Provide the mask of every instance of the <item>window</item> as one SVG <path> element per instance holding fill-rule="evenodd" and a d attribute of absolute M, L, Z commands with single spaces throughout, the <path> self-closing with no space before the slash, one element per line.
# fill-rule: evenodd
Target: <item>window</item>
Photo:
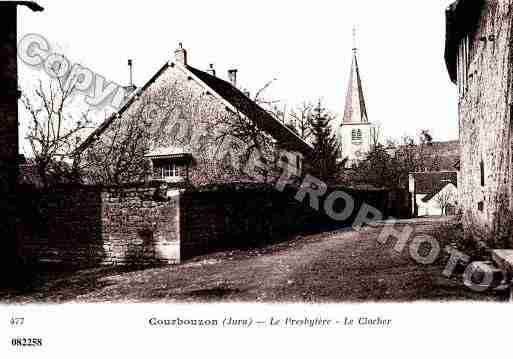
<path fill-rule="evenodd" d="M 361 129 L 353 129 L 351 134 L 352 140 L 352 142 L 357 143 L 362 141 L 362 133 Z"/>
<path fill-rule="evenodd" d="M 485 173 L 484 162 L 485 161 L 481 160 L 480 165 L 480 177 L 481 187 L 484 187 L 485 185 Z"/>
<path fill-rule="evenodd" d="M 460 45 L 458 51 L 458 63 L 457 67 L 458 73 L 458 88 L 460 96 L 464 96 L 466 92 L 468 85 L 468 81 L 469 75 L 468 73 L 470 61 L 470 44 L 469 37 L 467 36 L 461 40 Z"/>
<path fill-rule="evenodd" d="M 296 160 L 296 168 L 299 170 L 303 169 L 302 168 L 302 159 L 300 155 L 297 155 Z"/>
<path fill-rule="evenodd" d="M 162 165 L 156 166 L 154 167 L 153 176 L 156 179 L 163 179 L 171 177 L 179 177 L 183 176 L 183 167 L 173 163 L 168 163 Z"/>
<path fill-rule="evenodd" d="M 457 56 L 457 74 L 458 90 L 460 97 L 464 97 L 469 87 L 469 84 L 474 76 L 475 75 L 471 71 L 470 65 L 475 57 L 479 48 L 478 43 L 483 43 L 492 42 L 495 40 L 493 35 L 488 37 L 483 36 L 477 41 L 478 39 L 475 34 L 471 33 L 463 37 L 460 41 Z M 485 24 L 481 24 L 482 28 L 486 28 Z"/>

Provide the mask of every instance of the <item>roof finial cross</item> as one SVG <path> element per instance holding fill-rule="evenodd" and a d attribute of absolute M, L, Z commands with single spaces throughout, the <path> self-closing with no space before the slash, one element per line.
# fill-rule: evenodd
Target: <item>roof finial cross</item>
<path fill-rule="evenodd" d="M 356 53 L 358 51 L 357 44 L 357 29 L 355 24 L 353 27 L 352 33 L 353 35 L 353 48 L 352 50 Z"/>

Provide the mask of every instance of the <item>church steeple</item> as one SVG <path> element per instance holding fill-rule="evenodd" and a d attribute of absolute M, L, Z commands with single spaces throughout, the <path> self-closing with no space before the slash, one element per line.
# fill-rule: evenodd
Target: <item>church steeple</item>
<path fill-rule="evenodd" d="M 353 55 L 348 87 L 346 97 L 345 109 L 342 124 L 368 124 L 368 119 L 364 96 L 357 58 L 358 51 L 356 39 L 356 28 L 353 28 Z"/>

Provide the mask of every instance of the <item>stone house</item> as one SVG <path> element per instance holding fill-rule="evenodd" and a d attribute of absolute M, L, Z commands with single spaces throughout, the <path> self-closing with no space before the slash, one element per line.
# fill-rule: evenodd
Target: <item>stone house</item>
<path fill-rule="evenodd" d="M 458 203 L 458 195 L 457 191 L 458 183 L 458 177 L 457 172 L 445 171 L 440 172 L 417 172 L 409 175 L 409 187 L 410 197 L 412 202 L 411 209 L 413 216 L 438 216 L 451 214 L 455 214 Z"/>
<path fill-rule="evenodd" d="M 511 247 L 513 243 L 511 237 L 511 218 L 512 196 L 511 158 L 512 74 L 512 49 L 513 1 L 505 0 L 458 0 L 446 9 L 447 24 L 445 58 L 450 78 L 458 86 L 459 106 L 459 125 L 461 154 L 460 163 L 460 179 L 459 188 L 465 233 L 466 237 L 485 242 L 492 247 Z"/>
<path fill-rule="evenodd" d="M 218 77 L 212 65 L 207 71 L 201 71 L 189 65 L 187 52 L 180 43 L 173 59 L 165 63 L 159 71 L 140 89 L 135 90 L 121 110 L 108 118 L 84 141 L 78 152 L 83 162 L 88 163 L 93 172 L 107 174 L 100 177 L 100 182 L 136 182 L 150 179 L 167 181 L 177 185 L 189 185 L 196 186 L 213 183 L 267 181 L 278 164 L 287 163 L 294 175 L 299 176 L 305 159 L 311 154 L 312 147 L 243 92 L 237 86 L 237 70 L 228 71 L 228 81 Z M 117 173 L 112 173 L 112 169 L 118 163 L 125 163 Z"/>

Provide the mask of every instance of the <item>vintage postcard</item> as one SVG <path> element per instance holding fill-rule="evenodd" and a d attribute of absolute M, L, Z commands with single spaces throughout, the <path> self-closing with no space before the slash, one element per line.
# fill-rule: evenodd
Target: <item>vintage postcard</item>
<path fill-rule="evenodd" d="M 270 357 L 310 356 L 389 357 L 480 357 L 506 354 L 513 292 L 513 0 L 489 0 L 203 1 L 36 1 L 0 1 L 0 217 L 2 232 L 0 291 L 0 351 L 2 358 L 29 357 L 181 356 Z"/>

